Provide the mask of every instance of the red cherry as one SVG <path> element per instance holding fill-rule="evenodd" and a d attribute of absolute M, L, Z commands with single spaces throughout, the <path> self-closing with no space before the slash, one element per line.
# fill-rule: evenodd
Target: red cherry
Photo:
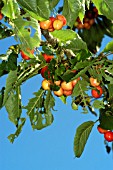
<path fill-rule="evenodd" d="M 45 53 L 42 54 L 44 58 L 47 63 L 50 63 L 51 59 L 55 58 L 54 57 L 53 55 L 48 55 Z"/>
<path fill-rule="evenodd" d="M 50 22 L 51 20 L 51 26 L 50 24 L 49 29 L 52 28 L 53 28 L 53 22 L 57 19 L 53 17 L 49 17 Z"/>
<path fill-rule="evenodd" d="M 40 74 L 41 72 L 42 77 L 45 78 L 46 78 L 45 74 L 47 74 L 48 78 L 50 77 L 50 71 L 48 71 L 48 66 L 46 66 L 42 68 Z"/>
<path fill-rule="evenodd" d="M 103 93 L 102 87 L 101 86 L 97 86 L 96 89 L 92 89 L 92 92 L 91 90 L 92 95 L 94 98 L 98 98 L 101 97 L 101 96 Z"/>
<path fill-rule="evenodd" d="M 25 51 L 20 51 L 20 53 L 23 59 L 26 60 L 30 60 L 30 57 L 23 52 Z M 26 50 L 32 54 L 34 53 L 34 50 L 33 50 L 28 49 Z"/>
<path fill-rule="evenodd" d="M 113 132 L 111 131 L 109 131 L 105 133 L 104 134 L 105 141 L 106 139 L 108 142 L 112 142 L 113 140 Z"/>
<path fill-rule="evenodd" d="M 99 133 L 103 134 L 109 131 L 105 129 L 104 129 L 99 126 L 97 126 L 97 129 Z"/>
<path fill-rule="evenodd" d="M 3 16 L 3 15 L 0 11 L 0 20 L 2 20 Z"/>
<path fill-rule="evenodd" d="M 72 94 L 72 90 L 64 90 L 63 93 L 65 96 L 70 96 Z"/>

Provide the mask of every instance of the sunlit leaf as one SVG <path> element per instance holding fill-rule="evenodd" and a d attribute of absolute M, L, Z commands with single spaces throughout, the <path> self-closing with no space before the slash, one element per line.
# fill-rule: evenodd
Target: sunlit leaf
<path fill-rule="evenodd" d="M 113 41 L 110 41 L 105 47 L 103 50 L 103 52 L 107 52 L 112 51 L 113 53 Z"/>
<path fill-rule="evenodd" d="M 4 4 L 3 8 L 2 9 L 2 13 L 6 16 L 12 19 L 18 18 L 16 17 L 19 16 L 20 12 L 20 11 L 17 4 L 15 0 L 11 1 L 3 0 Z"/>
<path fill-rule="evenodd" d="M 49 4 L 49 0 L 34 0 L 30 1 L 26 0 L 18 0 L 18 3 L 23 7 L 24 7 L 25 10 L 30 11 L 36 15 L 46 19 L 48 19 L 50 15 Z"/>
<path fill-rule="evenodd" d="M 40 43 L 41 38 L 41 34 L 40 29 L 38 22 L 34 19 L 33 18 L 29 21 L 25 20 L 24 21 L 22 17 L 20 17 L 14 20 L 14 28 L 15 36 L 16 40 L 20 42 L 21 43 L 21 47 L 25 50 L 28 48 L 30 49 L 34 49 L 34 47 L 38 47 Z M 32 32 L 30 31 L 29 33 L 29 28 L 32 27 Z"/>
<path fill-rule="evenodd" d="M 75 21 L 79 14 L 79 12 L 81 9 L 83 5 L 83 3 L 82 3 L 78 0 L 74 1 L 76 0 L 64 0 L 63 9 L 63 15 L 66 17 L 67 21 L 67 25 L 71 27 L 74 25 Z"/>
<path fill-rule="evenodd" d="M 50 0 L 50 10 L 51 10 L 57 5 L 60 0 Z"/>

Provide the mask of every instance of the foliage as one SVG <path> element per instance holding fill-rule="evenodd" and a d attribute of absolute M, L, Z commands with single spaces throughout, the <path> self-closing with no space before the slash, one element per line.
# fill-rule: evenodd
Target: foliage
<path fill-rule="evenodd" d="M 24 0 L 12 1 L 2 0 L 0 3 L 0 10 L 3 17 L 0 22 L 0 40 L 13 36 L 15 37 L 16 45 L 12 44 L 7 50 L 5 54 L 0 54 L 0 77 L 7 75 L 5 87 L 1 87 L 0 94 L 0 108 L 5 107 L 10 121 L 16 126 L 16 132 L 8 136 L 8 139 L 13 143 L 15 139 L 19 136 L 25 123 L 27 118 L 29 117 L 32 128 L 36 130 L 40 130 L 52 124 L 54 120 L 52 110 L 54 110 L 55 102 L 55 96 L 53 92 L 59 90 L 59 86 L 55 84 L 55 81 L 60 80 L 61 82 L 66 81 L 67 83 L 77 79 L 77 83 L 73 88 L 71 96 L 72 100 L 72 109 L 76 111 L 79 106 L 82 107 L 84 115 L 89 112 L 98 117 L 95 121 L 96 122 L 90 121 L 85 122 L 78 127 L 74 139 L 74 152 L 76 157 L 80 157 L 82 154 L 90 134 L 94 125 L 98 122 L 101 127 L 108 130 L 113 130 L 113 95 L 112 91 L 113 87 L 113 62 L 112 58 L 113 48 L 113 41 L 111 41 L 100 51 L 101 44 L 104 37 L 106 35 L 112 38 L 113 36 L 113 1 L 101 0 L 97 2 L 96 0 L 89 0 L 85 1 L 81 0 L 64 0 L 62 6 L 59 6 L 60 0 L 31 0 L 33 1 Z M 34 92 L 34 97 L 30 99 L 26 106 L 22 103 L 21 88 L 24 82 L 41 73 L 41 69 L 46 66 L 48 67 L 48 71 L 46 71 L 44 77 L 51 82 L 50 90 L 44 90 L 41 86 L 38 91 Z M 40 24 L 41 21 L 49 20 L 49 16 L 57 15 L 58 13 L 64 15 L 67 21 L 67 25 L 60 30 L 55 30 L 49 33 L 48 29 L 41 29 Z M 97 88 L 90 85 L 90 77 L 97 79 L 103 91 L 101 98 L 94 98 L 90 93 L 92 89 L 96 89 Z M 20 52 L 23 51 L 31 58 L 27 60 L 22 59 L 19 63 L 17 58 L 21 57 Z M 48 63 L 44 60 L 43 53 L 50 55 L 54 55 L 54 58 Z M 63 95 L 58 98 L 65 104 L 68 96 Z M 85 28 L 86 23 L 91 24 L 90 27 Z M 112 148 L 108 144 L 105 142 L 106 148 Z M 78 27 L 77 23 L 82 24 L 83 28 Z M 23 110 L 26 110 L 26 118 L 23 114 Z M 95 110 L 100 110 L 98 115 Z M 35 50 L 33 54 L 29 50 Z M 93 18 L 93 23 L 90 22 Z"/>

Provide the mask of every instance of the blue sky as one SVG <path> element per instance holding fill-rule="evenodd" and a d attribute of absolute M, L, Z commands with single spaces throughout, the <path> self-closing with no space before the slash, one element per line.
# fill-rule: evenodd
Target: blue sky
<path fill-rule="evenodd" d="M 85 149 L 81 158 L 75 158 L 73 150 L 73 142 L 75 133 L 77 126 L 85 121 L 92 120 L 97 120 L 90 112 L 86 115 L 81 113 L 81 108 L 77 111 L 71 110 L 71 102 L 70 97 L 68 97 L 66 106 L 61 102 L 59 98 L 56 97 L 56 102 L 55 109 L 58 111 L 53 112 L 54 117 L 54 121 L 52 125 L 40 131 L 33 131 L 28 120 L 27 121 L 20 136 L 19 136 L 12 145 L 7 138 L 8 135 L 15 132 L 15 128 L 13 124 L 9 121 L 7 113 L 4 108 L 0 110 L 0 169 L 3 170 L 75 170 L 75 169 L 79 170 L 83 169 L 92 170 L 97 170 L 101 169 L 104 170 L 113 168 L 113 156 L 112 152 L 108 155 L 105 150 L 104 143 L 103 144 L 104 139 L 103 136 L 98 133 L 96 125 L 94 127 L 86 145 Z M 27 104 L 29 98 L 33 97 L 33 92 L 36 92 L 40 87 L 42 79 L 40 75 L 35 76 L 35 77 L 23 84 L 22 91 L 22 100 L 24 104 Z M 0 41 L 0 54 L 6 52 L 7 48 L 11 45 L 15 43 L 12 37 L 4 40 Z M 105 46 L 110 39 L 107 37 L 103 39 L 102 48 Z M 2 78 L 0 78 L 0 89 L 5 82 L 5 76 Z"/>

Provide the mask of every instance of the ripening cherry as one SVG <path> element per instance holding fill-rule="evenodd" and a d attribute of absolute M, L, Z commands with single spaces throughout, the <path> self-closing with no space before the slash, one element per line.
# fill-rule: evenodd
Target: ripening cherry
<path fill-rule="evenodd" d="M 103 134 L 109 131 L 105 129 L 104 129 L 99 126 L 97 126 L 97 129 L 99 133 Z"/>
<path fill-rule="evenodd" d="M 55 30 L 59 30 L 62 29 L 63 25 L 63 21 L 56 19 L 53 23 L 53 27 Z"/>
<path fill-rule="evenodd" d="M 3 19 L 3 15 L 0 11 L 0 20 L 2 20 Z"/>
<path fill-rule="evenodd" d="M 90 29 L 90 24 L 87 22 L 86 21 L 83 25 L 84 28 L 86 29 Z"/>
<path fill-rule="evenodd" d="M 49 80 L 44 79 L 42 82 L 42 88 L 45 90 L 50 90 L 51 81 Z"/>
<path fill-rule="evenodd" d="M 43 30 L 47 30 L 50 26 L 52 23 L 52 21 L 50 20 L 46 20 L 44 21 L 40 21 L 39 25 L 40 23 L 40 28 L 45 29 Z"/>
<path fill-rule="evenodd" d="M 89 78 L 91 86 L 95 87 L 100 85 L 100 81 L 99 83 L 98 80 L 96 78 L 90 77 L 90 80 Z"/>
<path fill-rule="evenodd" d="M 113 142 L 113 132 L 111 131 L 107 131 L 109 132 L 104 133 L 104 137 L 106 141 L 111 142 Z"/>
<path fill-rule="evenodd" d="M 48 28 L 49 33 L 50 32 L 52 32 L 56 29 L 52 28 Z"/>
<path fill-rule="evenodd" d="M 57 91 L 52 91 L 55 93 L 53 94 L 59 97 L 61 97 L 63 94 L 63 90 L 60 86 L 60 89 Z"/>
<path fill-rule="evenodd" d="M 80 77 L 76 78 L 78 79 L 72 80 L 72 82 L 73 88 L 75 86 L 80 79 Z"/>
<path fill-rule="evenodd" d="M 55 58 L 54 57 L 53 55 L 49 55 L 45 53 L 42 54 L 44 58 L 47 63 L 50 63 L 51 59 Z"/>
<path fill-rule="evenodd" d="M 23 59 L 26 60 L 30 60 L 30 57 L 29 56 L 25 54 L 25 52 L 21 50 L 20 53 Z M 34 53 L 34 50 L 30 50 L 28 47 L 27 51 L 32 54 Z"/>
<path fill-rule="evenodd" d="M 53 23 L 56 19 L 56 18 L 51 16 L 50 18 L 49 16 L 49 21 L 50 19 L 51 23 L 48 29 L 50 30 L 55 28 L 53 28 Z"/>
<path fill-rule="evenodd" d="M 61 88 L 62 86 L 63 90 L 68 90 L 68 91 L 73 89 L 73 87 L 72 82 L 68 82 L 64 81 L 61 83 Z"/>
<path fill-rule="evenodd" d="M 89 23 L 91 27 L 95 22 L 95 20 L 93 18 L 89 20 Z"/>
<path fill-rule="evenodd" d="M 59 13 L 56 17 L 56 19 L 63 21 L 63 26 L 65 26 L 67 22 L 65 16 L 64 16 L 60 14 Z"/>
<path fill-rule="evenodd" d="M 54 84 L 58 86 L 60 86 L 61 82 L 61 80 L 56 80 L 58 81 L 54 81 Z"/>
<path fill-rule="evenodd" d="M 103 90 L 101 86 L 96 86 L 98 87 L 94 87 L 97 89 L 92 89 L 92 91 L 91 92 L 93 97 L 96 98 L 100 98 L 103 93 Z"/>
<path fill-rule="evenodd" d="M 63 93 L 65 96 L 70 96 L 72 94 L 72 90 L 64 90 Z"/>
<path fill-rule="evenodd" d="M 46 66 L 42 68 L 40 72 L 43 78 L 46 78 L 46 73 L 49 79 L 50 76 L 50 71 L 48 70 L 48 66 Z"/>

